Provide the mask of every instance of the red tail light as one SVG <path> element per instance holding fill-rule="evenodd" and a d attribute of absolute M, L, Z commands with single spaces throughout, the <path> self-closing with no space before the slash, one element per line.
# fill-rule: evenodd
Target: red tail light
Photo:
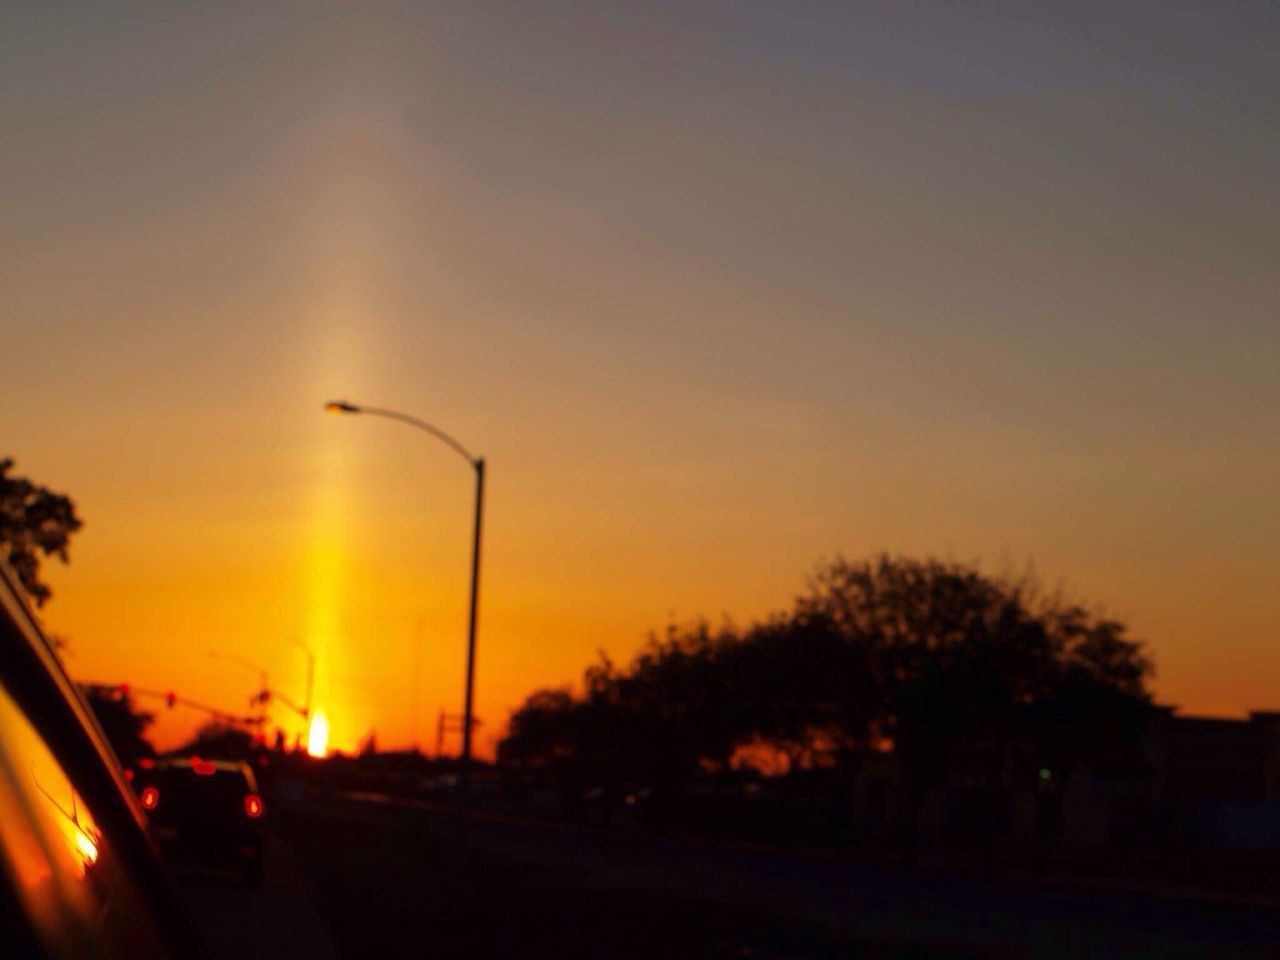
<path fill-rule="evenodd" d="M 194 756 L 191 761 L 194 773 L 198 775 L 207 776 L 215 775 L 216 769 L 214 763 Z"/>
<path fill-rule="evenodd" d="M 263 803 L 261 797 L 255 794 L 249 794 L 245 796 L 244 804 L 245 812 L 248 817 L 255 819 L 261 817 L 263 810 Z"/>
<path fill-rule="evenodd" d="M 159 792 L 157 788 L 153 786 L 147 786 L 142 791 L 140 795 L 140 802 L 144 809 L 149 810 L 153 810 L 157 807 L 159 799 Z"/>
<path fill-rule="evenodd" d="M 130 768 L 124 768 L 124 774 L 126 781 L 133 781 L 135 775 L 134 771 Z"/>
<path fill-rule="evenodd" d="M 143 758 L 139 760 L 139 766 L 143 769 L 153 769 L 155 766 L 155 761 L 150 758 Z"/>

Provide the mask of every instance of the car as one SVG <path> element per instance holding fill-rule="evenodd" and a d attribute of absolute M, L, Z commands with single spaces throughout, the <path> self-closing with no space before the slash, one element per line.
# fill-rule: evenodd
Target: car
<path fill-rule="evenodd" d="M 204 958 L 204 945 L 187 917 L 151 837 L 143 807 L 128 786 L 123 770 L 85 700 L 67 675 L 28 603 L 16 575 L 0 560 L 0 957 L 48 960 L 79 958 Z"/>
<path fill-rule="evenodd" d="M 261 886 L 263 874 L 263 835 L 260 827 L 265 808 L 254 774 L 246 762 L 214 760 L 193 756 L 141 761 L 129 777 L 168 861 L 174 868 L 194 868 L 233 871 L 241 875 L 250 886 Z"/>

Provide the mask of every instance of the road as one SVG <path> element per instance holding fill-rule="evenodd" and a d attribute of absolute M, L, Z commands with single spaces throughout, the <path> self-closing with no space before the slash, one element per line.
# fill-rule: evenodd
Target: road
<path fill-rule="evenodd" d="M 331 956 L 334 946 L 344 957 L 677 958 L 1120 957 L 1198 958 L 1280 956 L 1280 923 L 1269 905 L 980 881 L 957 877 L 918 877 L 882 868 L 859 867 L 838 859 L 647 834 L 484 817 L 473 820 L 463 838 L 452 816 L 391 800 L 334 798 L 282 819 L 277 826 L 284 845 L 268 853 L 285 865 L 258 897 L 202 893 L 203 923 L 224 933 L 242 908 L 248 925 L 268 924 L 276 956 Z M 289 937 L 303 929 L 329 944 L 303 947 Z"/>
<path fill-rule="evenodd" d="M 179 874 L 180 891 L 209 949 L 211 960 L 281 960 L 285 958 L 301 957 L 307 960 L 337 960 L 342 954 L 309 886 L 297 869 L 294 859 L 273 828 L 265 833 L 264 879 L 261 889 L 250 889 L 228 878 Z"/>

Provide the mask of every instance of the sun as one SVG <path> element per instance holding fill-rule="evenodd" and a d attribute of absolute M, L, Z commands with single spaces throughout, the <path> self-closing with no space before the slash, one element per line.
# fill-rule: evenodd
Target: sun
<path fill-rule="evenodd" d="M 323 712 L 317 712 L 312 715 L 309 726 L 307 741 L 307 751 L 310 756 L 320 758 L 326 757 L 329 734 L 329 723 Z"/>

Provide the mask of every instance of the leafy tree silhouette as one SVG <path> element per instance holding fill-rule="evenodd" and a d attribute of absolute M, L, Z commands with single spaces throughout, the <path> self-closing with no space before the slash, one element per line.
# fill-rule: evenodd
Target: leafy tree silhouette
<path fill-rule="evenodd" d="M 42 606 L 51 596 L 50 588 L 38 578 L 41 557 L 55 556 L 65 563 L 68 558 L 67 548 L 70 537 L 83 525 L 70 498 L 11 474 L 15 462 L 10 458 L 0 459 L 0 543 L 5 549 L 8 561 L 37 605 Z"/>
<path fill-rule="evenodd" d="M 921 807 L 926 791 L 956 773 L 972 777 L 983 788 L 982 831 L 984 864 L 991 866 L 995 822 L 994 803 L 1002 772 L 1011 765 L 1026 779 L 1057 768 L 1057 800 L 1068 774 L 1088 759 L 1105 755 L 1141 733 L 1151 703 L 1144 687 L 1152 669 L 1139 644 L 1125 637 L 1124 625 L 1090 615 L 1084 608 L 1044 594 L 1033 578 L 994 578 L 962 563 L 884 556 L 856 564 L 840 558 L 818 570 L 797 609 L 828 616 L 851 644 L 865 650 L 875 677 L 879 722 L 900 760 L 905 785 L 904 846 L 910 863 L 917 857 Z"/>
<path fill-rule="evenodd" d="M 137 709 L 131 696 L 115 687 L 90 686 L 85 691 L 86 698 L 106 736 L 122 763 L 128 765 L 143 757 L 155 756 L 154 748 L 144 734 L 154 721 L 154 714 Z"/>
<path fill-rule="evenodd" d="M 1084 763 L 1114 755 L 1137 740 L 1151 708 L 1146 688 L 1152 665 L 1121 624 L 1044 593 L 1032 578 L 992 577 L 966 564 L 883 555 L 857 564 L 841 558 L 818 567 L 792 609 L 740 632 L 729 624 L 714 632 L 704 620 L 657 635 L 625 669 L 605 657 L 585 671 L 581 697 L 564 690 L 538 690 L 513 715 L 500 760 L 555 771 L 568 797 L 590 784 L 616 794 L 637 783 L 672 798 L 702 770 L 725 768 L 740 746 L 769 745 L 789 758 L 791 768 L 822 766 L 846 774 L 871 751 L 890 745 L 897 756 L 901 780 L 903 845 L 912 864 L 917 856 L 922 805 L 927 792 L 958 777 L 979 787 L 982 860 L 992 863 L 998 793 L 1010 775 L 1041 798 L 1042 832 L 1060 805 L 1067 778 Z"/>

